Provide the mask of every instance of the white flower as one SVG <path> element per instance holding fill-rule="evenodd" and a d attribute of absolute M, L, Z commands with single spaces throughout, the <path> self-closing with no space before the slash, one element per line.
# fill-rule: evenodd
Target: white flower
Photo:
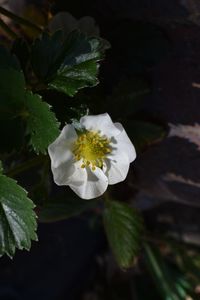
<path fill-rule="evenodd" d="M 107 113 L 93 116 L 85 116 L 80 119 L 80 124 L 84 130 L 76 132 L 76 131 L 73 125 L 69 124 L 66 125 L 57 139 L 47 148 L 51 159 L 51 167 L 53 174 L 54 180 L 57 185 L 67 185 L 80 197 L 84 199 L 90 199 L 95 198 L 101 195 L 106 191 L 108 184 L 112 185 L 122 181 L 126 178 L 129 168 L 130 163 L 136 158 L 135 148 L 128 137 L 123 127 L 120 123 L 113 123 L 109 115 Z"/>
<path fill-rule="evenodd" d="M 53 17 L 49 23 L 49 31 L 54 32 L 61 29 L 63 30 L 65 36 L 66 36 L 71 32 L 74 30 L 79 30 L 89 36 L 99 36 L 99 28 L 96 24 L 94 18 L 93 18 L 89 16 L 85 16 L 81 18 L 78 20 L 71 15 L 70 13 L 66 12 L 59 12 Z"/>

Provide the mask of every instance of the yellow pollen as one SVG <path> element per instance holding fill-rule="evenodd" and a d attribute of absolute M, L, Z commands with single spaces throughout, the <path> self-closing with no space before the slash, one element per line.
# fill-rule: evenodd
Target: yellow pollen
<path fill-rule="evenodd" d="M 85 168 L 86 166 L 90 166 L 93 171 L 98 167 L 102 169 L 104 160 L 105 159 L 107 154 L 109 154 L 112 150 L 111 146 L 110 145 L 110 141 L 107 137 L 100 135 L 100 132 L 90 131 L 86 131 L 86 133 L 80 135 L 75 142 L 72 150 L 75 157 L 76 161 L 82 159 L 83 164 L 82 162 L 81 168 Z"/>

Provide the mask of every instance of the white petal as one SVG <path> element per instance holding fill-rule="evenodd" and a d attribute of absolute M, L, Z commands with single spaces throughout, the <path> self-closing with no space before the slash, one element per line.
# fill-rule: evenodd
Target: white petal
<path fill-rule="evenodd" d="M 126 153 L 129 158 L 129 162 L 131 162 L 135 160 L 136 156 L 136 151 L 134 146 L 128 136 L 122 125 L 119 123 L 115 123 L 115 125 L 121 132 L 120 134 L 115 137 L 116 142 L 116 146 L 118 149 L 118 151 L 122 151 L 122 152 Z"/>
<path fill-rule="evenodd" d="M 108 184 L 112 185 L 125 180 L 126 177 L 129 169 L 130 164 L 128 155 L 125 154 L 127 153 L 116 151 L 110 155 L 109 155 L 107 160 L 106 161 L 106 173 L 105 173 L 108 178 Z"/>
<path fill-rule="evenodd" d="M 71 125 L 66 125 L 63 129 L 58 137 L 53 143 L 49 145 L 48 150 L 49 155 L 51 159 L 51 164 L 53 168 L 57 168 L 64 163 L 68 163 L 67 162 L 72 160 L 73 159 L 73 155 L 71 151 L 72 146 L 73 142 L 77 139 L 77 135 L 75 130 L 73 126 Z"/>
<path fill-rule="evenodd" d="M 76 165 L 76 170 L 72 176 L 71 178 L 71 182 L 69 184 L 70 188 L 80 197 L 84 199 L 92 199 L 100 196 L 106 191 L 108 184 L 108 179 L 100 168 L 96 168 L 94 172 L 90 168 L 90 167 L 85 168 L 81 168 L 81 164 L 79 164 L 78 168 Z"/>
<path fill-rule="evenodd" d="M 113 137 L 114 137 L 120 133 L 120 131 L 115 125 L 112 121 L 110 117 L 107 113 L 103 113 L 105 114 L 96 115 L 92 116 L 91 115 L 82 117 L 80 120 L 80 122 L 87 130 L 91 130 L 96 131 L 100 130 L 103 135 L 105 135 L 110 138 Z"/>
<path fill-rule="evenodd" d="M 68 161 L 60 165 L 56 168 L 55 169 L 52 165 L 51 168 L 53 175 L 54 181 L 57 185 L 61 186 L 64 185 L 68 185 L 68 184 L 70 181 L 71 177 L 73 174 L 75 170 L 74 161 L 72 160 L 68 160 Z"/>

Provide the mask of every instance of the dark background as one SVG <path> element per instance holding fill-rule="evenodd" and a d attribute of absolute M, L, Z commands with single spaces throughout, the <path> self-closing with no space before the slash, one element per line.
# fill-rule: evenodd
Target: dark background
<path fill-rule="evenodd" d="M 100 28 L 101 36 L 109 41 L 112 47 L 106 56 L 101 72 L 101 82 L 108 94 L 112 89 L 122 78 L 143 77 L 151 83 L 151 94 L 144 99 L 143 113 L 151 116 L 152 120 L 163 124 L 168 128 L 168 123 L 191 125 L 199 123 L 200 115 L 200 90 L 191 84 L 200 82 L 200 20 L 198 16 L 200 12 L 200 5 L 197 1 L 177 0 L 88 0 L 84 1 L 75 0 L 71 1 L 57 1 L 53 8 L 54 13 L 65 9 L 77 18 L 87 15 L 94 17 Z M 30 253 L 24 252 L 18 252 L 13 260 L 3 257 L 0 261 L 0 300 L 17 299 L 46 299 L 50 300 L 75 299 L 93 300 L 104 299 L 140 299 L 161 299 L 151 291 L 152 284 L 148 276 L 140 276 L 136 269 L 126 273 L 119 271 L 108 249 L 103 230 L 98 219 L 94 218 L 89 212 L 78 217 L 65 221 L 49 224 L 39 224 L 39 243 L 34 243 Z M 163 141 L 152 146 L 140 153 L 129 174 L 128 182 L 132 185 L 139 187 L 139 191 L 136 196 L 120 183 L 117 188 L 117 192 L 127 196 L 131 202 L 143 212 L 147 229 L 172 232 L 192 241 L 199 245 L 200 213 L 199 187 L 200 183 L 200 158 L 199 151 L 196 145 L 177 137 L 166 137 Z M 169 182 L 164 179 L 167 173 L 172 173 L 198 184 Z M 145 293 L 143 298 L 138 298 L 137 293 L 138 288 L 141 296 L 144 285 L 153 294 Z M 118 295 L 113 294 L 114 289 Z M 120 286 L 119 292 L 116 286 Z"/>

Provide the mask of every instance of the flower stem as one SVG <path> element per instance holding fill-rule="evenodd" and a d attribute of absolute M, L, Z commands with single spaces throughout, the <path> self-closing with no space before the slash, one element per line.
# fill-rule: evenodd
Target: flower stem
<path fill-rule="evenodd" d="M 42 28 L 41 28 L 35 24 L 30 21 L 27 20 L 23 18 L 16 15 L 0 6 L 0 14 L 4 15 L 5 16 L 6 16 L 11 19 L 17 23 L 18 23 L 31 28 L 35 30 L 38 34 L 42 33 Z"/>
<path fill-rule="evenodd" d="M 8 34 L 11 38 L 15 39 L 18 38 L 17 34 L 9 28 L 5 22 L 0 18 L 0 26 L 4 32 Z"/>
<path fill-rule="evenodd" d="M 29 169 L 34 167 L 42 162 L 43 162 L 47 159 L 46 158 L 45 156 L 38 156 L 33 158 L 29 160 L 28 160 L 16 167 L 12 169 L 7 172 L 6 171 L 6 176 L 7 175 L 11 177 L 16 176 L 16 175 L 25 171 L 29 170 Z"/>

